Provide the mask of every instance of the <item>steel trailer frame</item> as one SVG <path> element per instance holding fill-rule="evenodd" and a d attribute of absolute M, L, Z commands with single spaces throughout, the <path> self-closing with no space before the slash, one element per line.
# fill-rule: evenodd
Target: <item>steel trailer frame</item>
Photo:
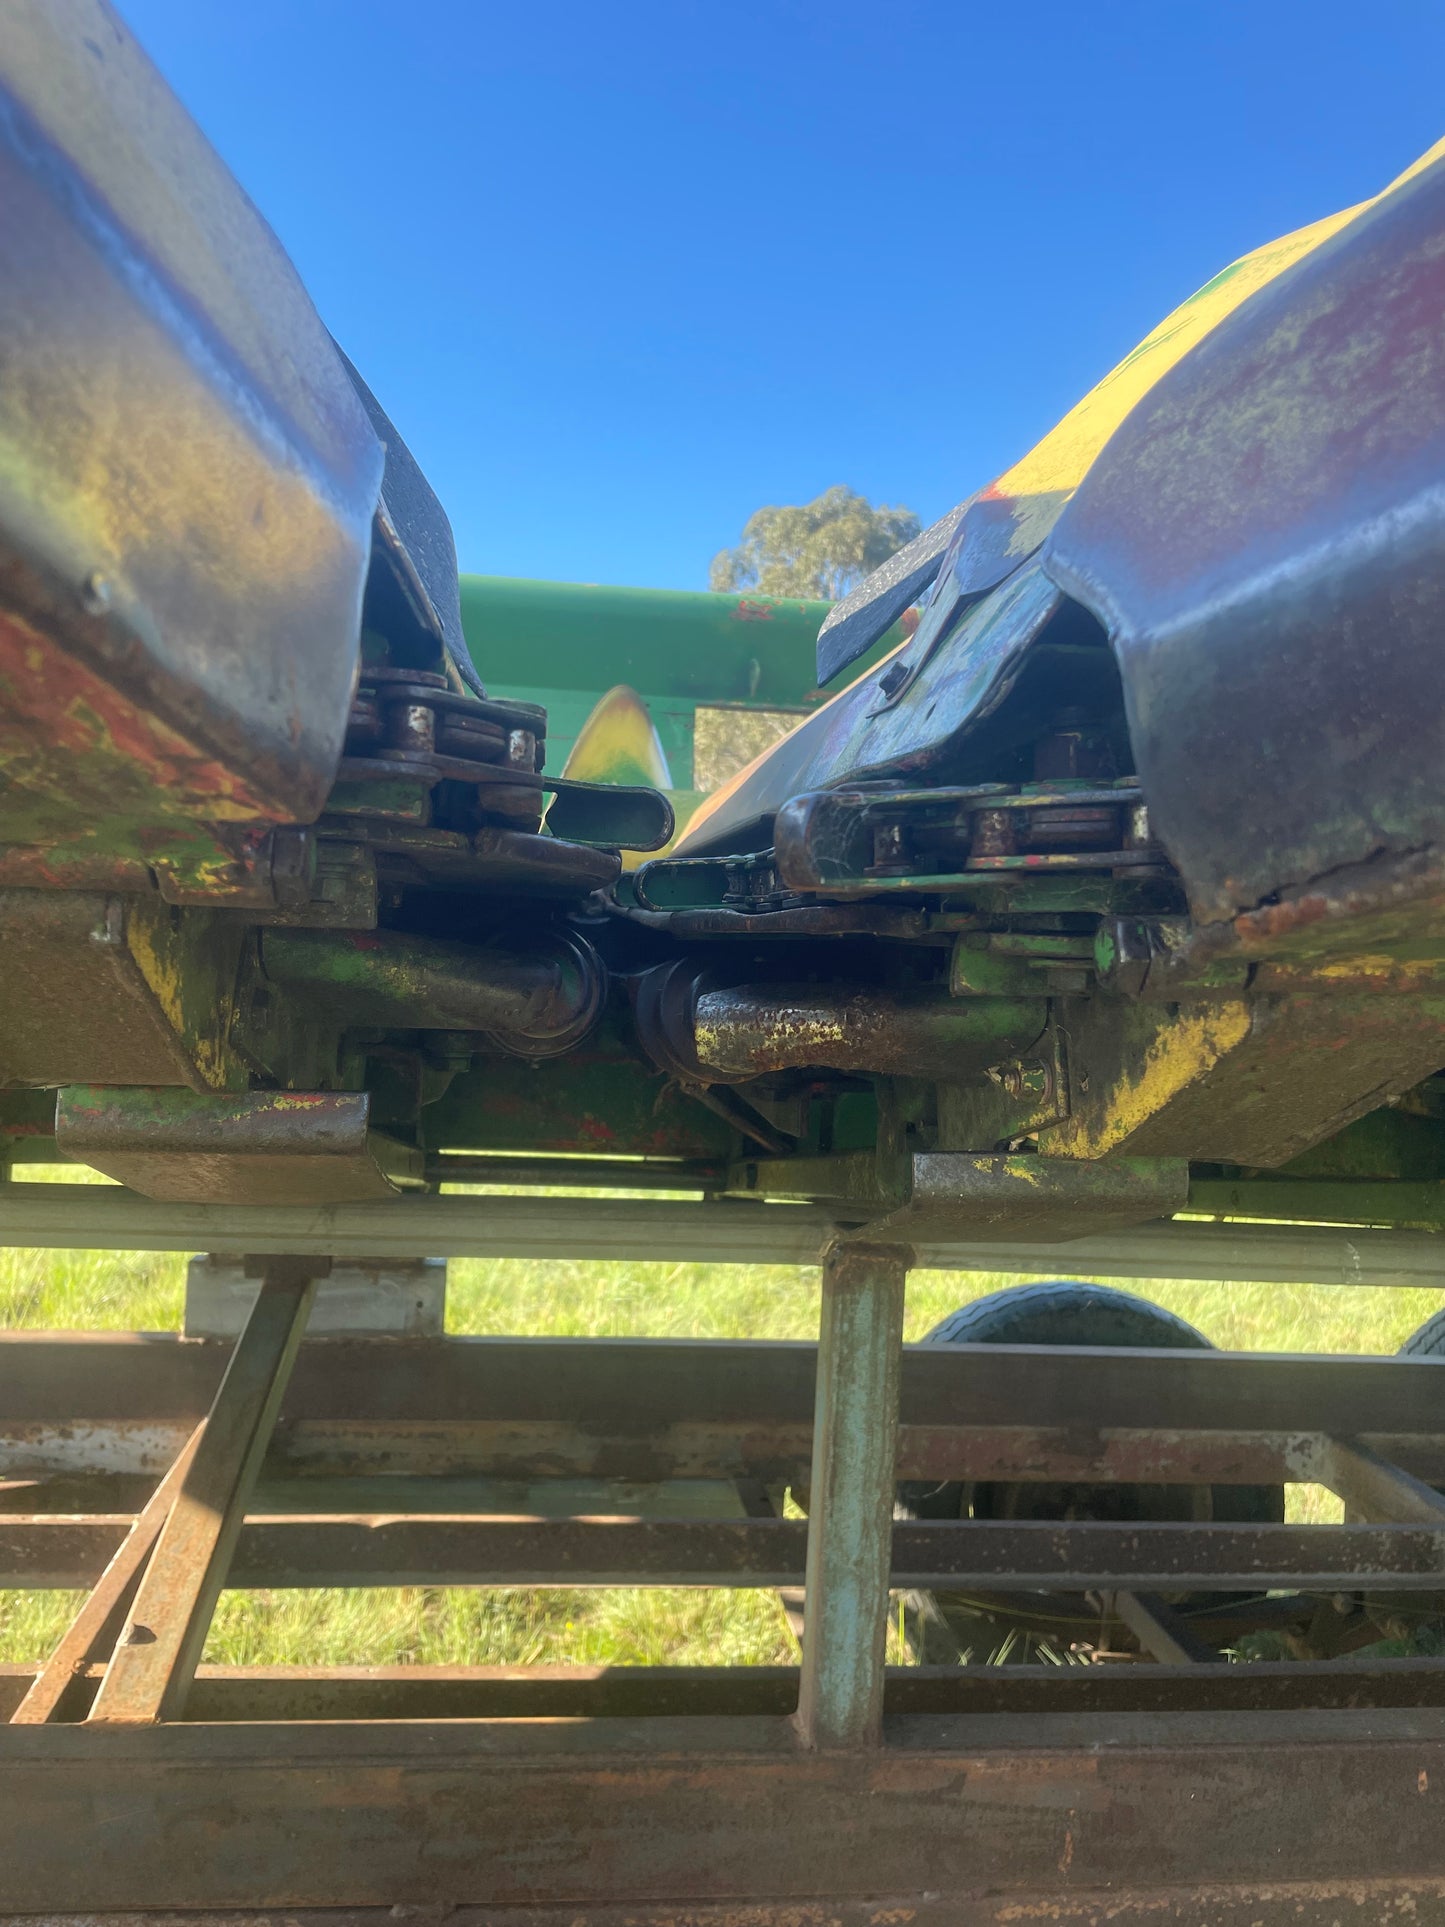
<path fill-rule="evenodd" d="M 0 1898 L 7 1917 L 344 1923 L 445 1916 L 461 1927 L 768 1923 L 770 1927 L 973 1927 L 1008 1921 L 1237 1923 L 1445 1917 L 1445 1664 L 1429 1659 L 1227 1664 L 1228 1607 L 1183 1629 L 1159 1593 L 1270 1587 L 1417 1597 L 1445 1585 L 1445 1429 L 1437 1361 L 900 1344 L 908 1249 L 855 1234 L 824 1245 L 820 1344 L 301 1336 L 326 1255 L 270 1255 L 247 1328 L 234 1346 L 169 1336 L 12 1334 L 0 1341 L 0 1585 L 91 1587 L 85 1607 L 46 1666 L 0 1668 Z M 799 1668 L 213 1668 L 197 1664 L 221 1585 L 686 1583 L 792 1587 L 805 1584 Z M 941 1478 L 1323 1482 L 1347 1502 L 1345 1526 L 893 1520 L 896 1480 Z M 1114 1667 L 885 1667 L 889 1586 L 1092 1587 L 1155 1659 Z M 72 1235 L 123 1245 L 194 1229 L 194 1209 L 66 1188 Z M 457 1244 L 521 1244 L 526 1200 L 450 1198 L 375 1210 L 431 1234 L 450 1210 Z M 639 1203 L 628 1210 L 658 1223 L 651 1254 L 728 1216 L 801 1219 L 784 1240 L 819 1239 L 814 1212 Z M 225 1212 L 233 1236 L 264 1251 L 292 1225 L 286 1210 Z M 0 1237 L 33 1233 L 42 1185 L 0 1191 Z M 758 1494 L 781 1480 L 810 1486 L 809 1519 L 779 1517 Z"/>

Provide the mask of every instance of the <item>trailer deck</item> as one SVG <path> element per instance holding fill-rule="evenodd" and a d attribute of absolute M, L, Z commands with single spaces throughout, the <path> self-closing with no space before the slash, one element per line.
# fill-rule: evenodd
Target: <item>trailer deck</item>
<path fill-rule="evenodd" d="M 0 1343 L 0 1585 L 90 1589 L 72 1629 L 44 1666 L 0 1668 L 0 1883 L 9 1917 L 344 1922 L 419 1917 L 481 1923 L 778 1923 L 1200 1922 L 1429 1919 L 1445 1902 L 1445 1661 L 1363 1655 L 1385 1598 L 1409 1614 L 1445 1588 L 1445 1438 L 1438 1361 L 899 1343 L 908 1249 L 844 1237 L 823 1250 L 821 1343 L 303 1336 L 325 1257 L 272 1255 L 238 1343 L 168 1335 L 10 1333 Z M 802 1633 L 799 1667 L 216 1667 L 199 1664 L 221 1587 L 702 1585 L 785 1589 Z M 896 1482 L 943 1477 L 1027 1482 L 1322 1483 L 1346 1502 L 1345 1525 L 894 1518 Z M 1142 1656 L 1066 1666 L 883 1665 L 888 1595 L 943 1587 L 1088 1592 Z M 163 1243 L 197 1209 L 66 1187 L 72 1237 Z M 1226 1656 L 1242 1631 L 1265 1624 L 1306 1637 L 1333 1620 L 1336 1658 L 1254 1663 Z M 447 1198 L 363 1209 L 425 1227 L 523 1200 Z M 60 1186 L 6 1186 L 0 1228 L 10 1238 Z M 1401 1233 L 1355 1232 L 1364 1277 Z M 254 1207 L 249 1230 L 261 1248 L 287 1229 Z M 807 1493 L 808 1517 L 781 1516 L 783 1486 Z M 603 1201 L 546 1199 L 569 1222 Z M 628 1205 L 676 1225 L 686 1205 Z"/>

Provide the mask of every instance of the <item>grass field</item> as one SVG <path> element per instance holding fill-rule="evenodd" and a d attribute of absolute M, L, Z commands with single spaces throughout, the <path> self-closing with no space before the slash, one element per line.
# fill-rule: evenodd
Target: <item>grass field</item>
<path fill-rule="evenodd" d="M 774 1595 L 760 1592 L 405 1588 L 357 1592 L 225 1593 L 205 1656 L 215 1664 L 777 1663 L 797 1657 Z M 816 1337 L 817 1276 L 808 1268 L 457 1260 L 450 1268 L 448 1326 L 453 1332 L 478 1334 L 794 1338 Z M 1439 1293 L 1405 1290 L 1193 1284 L 1141 1281 L 1125 1287 L 1187 1318 L 1223 1349 L 1389 1354 L 1443 1302 Z M 185 1267 L 184 1257 L 75 1252 L 0 1251 L 0 1328 L 166 1330 L 180 1324 Z M 53 1645 L 75 1604 L 74 1595 L 0 1592 L 0 1660 L 36 1660 Z M 910 1277 L 906 1334 L 915 1340 L 964 1302 L 1017 1280 L 1005 1276 L 918 1271 Z M 1296 1519 L 1339 1517 L 1338 1504 L 1315 1488 L 1291 1488 L 1289 1513 Z"/>

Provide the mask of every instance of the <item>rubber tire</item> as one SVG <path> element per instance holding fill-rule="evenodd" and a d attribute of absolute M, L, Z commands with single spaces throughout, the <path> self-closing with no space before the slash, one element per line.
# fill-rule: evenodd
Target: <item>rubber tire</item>
<path fill-rule="evenodd" d="M 1445 1306 L 1422 1323 L 1400 1346 L 1396 1357 L 1445 1358 Z M 1423 1645 L 1413 1641 L 1406 1644 L 1406 1655 L 1419 1654 L 1434 1656 L 1440 1649 L 1435 1640 Z M 1445 1629 L 1445 1615 L 1437 1615 L 1434 1627 L 1437 1633 Z M 1354 1522 L 1356 1517 L 1346 1508 L 1346 1523 Z M 1430 1623 L 1424 1620 L 1419 1629 L 1422 1634 Z M 1386 1648 L 1392 1657 L 1398 1648 Z M 1436 1486 L 1436 1491 L 1445 1491 L 1442 1487 Z"/>
<path fill-rule="evenodd" d="M 925 1336 L 924 1344 L 972 1344 L 1047 1345 L 1112 1348 L 1215 1350 L 1210 1340 L 1183 1318 L 1138 1296 L 1110 1287 L 1076 1281 L 1055 1280 L 1029 1286 L 1004 1288 L 967 1305 L 943 1320 Z M 1284 1520 L 1284 1488 L 1273 1486 L 1214 1487 L 1215 1519 L 1229 1522 L 1278 1523 Z"/>
<path fill-rule="evenodd" d="M 1436 1357 L 1445 1355 L 1445 1308 L 1442 1308 L 1425 1321 L 1400 1347 L 1397 1356 Z"/>
<path fill-rule="evenodd" d="M 1055 1280 L 1029 1286 L 1005 1288 L 959 1309 L 934 1327 L 922 1342 L 929 1344 L 993 1344 L 1196 1350 L 1215 1350 L 1206 1336 L 1182 1318 L 1138 1296 L 1114 1288 L 1075 1281 Z M 1215 1520 L 1272 1524 L 1284 1518 L 1284 1492 L 1281 1486 L 1215 1486 L 1212 1495 Z M 899 1497 L 908 1512 L 919 1518 L 960 1517 L 966 1489 L 957 1483 L 938 1486 L 910 1483 L 899 1487 Z M 969 1608 L 949 1595 L 935 1596 L 935 1608 L 957 1633 L 964 1633 L 970 1617 Z M 1002 1598 L 990 1616 L 1004 1625 L 1015 1618 Z M 1027 1626 L 1026 1613 L 1016 1623 Z"/>
<path fill-rule="evenodd" d="M 1208 1338 L 1182 1318 L 1137 1296 L 1109 1287 L 1072 1281 L 1055 1280 L 1030 1286 L 1006 1288 L 968 1304 L 939 1323 L 922 1341 L 929 1344 L 979 1343 L 1213 1350 Z"/>

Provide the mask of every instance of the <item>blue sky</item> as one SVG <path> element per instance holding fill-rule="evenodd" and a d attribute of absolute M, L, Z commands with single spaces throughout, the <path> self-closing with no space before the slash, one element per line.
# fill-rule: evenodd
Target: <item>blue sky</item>
<path fill-rule="evenodd" d="M 119 0 L 125 18 L 282 238 L 326 319 L 409 441 L 451 514 L 464 570 L 701 588 L 710 559 L 760 503 L 805 500 L 838 481 L 931 519 L 1018 456 L 1171 306 L 1240 252 L 1374 191 L 1445 130 L 1445 3 L 1413 0 L 1037 0 L 1013 8 L 969 0 L 532 0 Z"/>

